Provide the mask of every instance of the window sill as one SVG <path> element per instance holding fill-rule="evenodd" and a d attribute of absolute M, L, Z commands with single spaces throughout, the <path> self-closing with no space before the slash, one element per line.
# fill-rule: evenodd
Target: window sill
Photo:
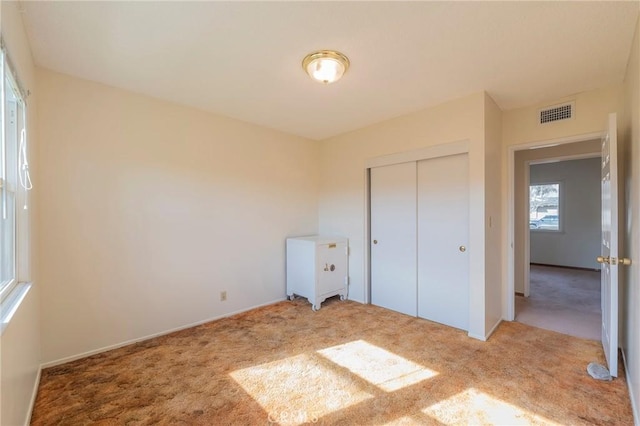
<path fill-rule="evenodd" d="M 0 304 L 0 336 L 2 335 L 27 294 L 31 288 L 32 284 L 31 282 L 23 282 L 17 284 L 11 291 L 11 292 Z"/>

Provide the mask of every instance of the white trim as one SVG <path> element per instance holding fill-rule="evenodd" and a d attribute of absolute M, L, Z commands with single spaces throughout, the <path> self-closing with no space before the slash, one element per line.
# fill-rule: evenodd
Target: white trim
<path fill-rule="evenodd" d="M 423 148 L 386 155 L 370 158 L 365 161 L 364 210 L 365 225 L 364 234 L 364 300 L 366 304 L 371 303 L 370 250 L 371 243 L 370 226 L 370 168 L 379 167 L 409 162 L 415 162 L 435 158 L 443 157 L 460 154 L 470 154 L 470 139 L 456 141 L 430 146 Z M 469 226 L 471 231 L 471 223 Z"/>
<path fill-rule="evenodd" d="M 590 141 L 591 140 L 599 140 L 606 134 L 605 130 L 600 132 L 595 132 L 581 135 L 577 135 L 553 139 L 547 140 L 542 140 L 512 145 L 508 146 L 509 151 L 517 151 L 529 149 L 538 149 L 547 148 L 570 143 Z"/>
<path fill-rule="evenodd" d="M 10 279 L 12 280 L 6 281 L 0 284 L 0 303 L 3 301 L 10 295 L 17 284 L 17 280 L 14 278 Z"/>
<path fill-rule="evenodd" d="M 174 328 L 149 335 L 129 340 L 123 342 L 78 354 L 48 362 L 41 364 L 41 368 L 44 369 L 63 364 L 122 347 L 176 332 L 228 317 L 259 308 L 275 304 L 286 300 L 286 298 L 280 298 L 263 304 L 257 305 L 210 318 Z"/>
<path fill-rule="evenodd" d="M 365 168 L 364 173 L 365 173 L 364 180 L 365 184 L 364 223 L 364 238 L 363 245 L 364 243 L 363 251 L 364 255 L 363 270 L 364 283 L 363 296 L 363 302 L 370 305 L 371 301 L 370 260 L 371 260 L 371 248 L 370 244 L 371 238 L 370 219 L 371 215 L 370 194 L 370 168 Z"/>
<path fill-rule="evenodd" d="M 515 218 L 514 206 L 515 198 L 515 152 L 524 150 L 544 148 L 578 142 L 583 142 L 591 140 L 601 139 L 605 132 L 597 132 L 593 133 L 572 136 L 548 140 L 537 141 L 507 146 L 508 172 L 508 177 L 507 177 L 509 189 L 507 196 L 508 216 L 508 228 L 506 234 L 507 238 L 506 245 L 509 249 L 507 255 L 507 272 L 505 277 L 506 282 L 503 287 L 506 292 L 505 297 L 506 305 L 504 308 L 503 316 L 506 321 L 513 321 L 515 318 L 515 295 L 514 274 L 515 254 L 514 250 Z"/>
<path fill-rule="evenodd" d="M 423 160 L 433 158 L 443 157 L 452 155 L 468 153 L 470 148 L 470 144 L 469 140 L 461 140 L 427 147 L 414 150 L 396 153 L 367 159 L 365 162 L 365 169 L 396 164 Z"/>
<path fill-rule="evenodd" d="M 487 339 L 495 332 L 502 322 L 502 319 L 498 319 L 498 320 L 496 323 L 486 335 L 486 339 Z"/>
<path fill-rule="evenodd" d="M 495 332 L 503 320 L 502 319 L 498 319 L 496 323 L 486 335 L 480 335 L 473 333 L 468 333 L 468 336 L 475 339 L 485 342 L 489 339 L 491 335 Z"/>
<path fill-rule="evenodd" d="M 589 153 L 569 155 L 555 157 L 528 161 L 530 165 L 546 164 L 551 163 L 578 160 L 596 158 L 601 158 L 601 153 L 597 153 Z"/>
<path fill-rule="evenodd" d="M 0 336 L 4 333 L 14 315 L 25 298 L 32 286 L 32 282 L 27 282 L 23 283 L 18 283 L 14 286 L 13 286 L 11 291 L 0 303 Z"/>
<path fill-rule="evenodd" d="M 523 239 L 524 243 L 523 250 L 524 261 L 523 262 L 523 293 L 524 297 L 530 297 L 530 231 L 529 226 L 525 226 L 523 230 Z M 524 174 L 524 187 L 521 189 L 525 195 L 523 198 L 525 204 L 524 212 L 528 215 L 526 224 L 530 219 L 530 188 L 530 170 L 529 163 L 525 161 Z M 515 225 L 515 218 L 514 220 L 514 227 Z"/>
<path fill-rule="evenodd" d="M 471 338 L 485 342 L 487 341 L 487 336 L 485 336 L 469 332 L 467 335 Z"/>
<path fill-rule="evenodd" d="M 506 321 L 514 321 L 515 317 L 515 288 L 514 282 L 515 272 L 514 238 L 515 198 L 515 151 L 513 152 L 509 149 L 507 161 L 507 172 L 508 176 L 507 181 L 508 188 L 507 195 L 507 231 L 505 234 L 506 238 L 507 256 L 506 271 L 505 278 L 506 282 L 503 287 L 507 293 L 503 299 L 504 303 L 503 308 L 503 316 Z"/>
<path fill-rule="evenodd" d="M 622 347 L 621 350 L 622 356 L 625 373 L 626 381 L 629 393 L 634 421 L 634 425 L 639 426 L 640 424 L 640 415 L 639 408 L 635 402 L 635 396 L 633 391 L 632 380 L 630 376 L 629 370 L 624 349 Z"/>
<path fill-rule="evenodd" d="M 27 413 L 27 417 L 24 425 L 27 426 L 31 425 L 31 420 L 39 388 L 41 377 L 42 365 L 40 365 L 37 372 L 34 388 L 32 394 L 29 405 Z"/>

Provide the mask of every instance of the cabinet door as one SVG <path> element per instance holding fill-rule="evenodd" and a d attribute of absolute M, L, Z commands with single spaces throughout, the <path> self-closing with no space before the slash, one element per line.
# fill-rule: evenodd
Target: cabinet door
<path fill-rule="evenodd" d="M 317 259 L 318 283 L 317 294 L 321 295 L 339 290 L 345 287 L 345 281 L 347 274 L 347 265 L 346 244 L 342 243 L 336 243 L 334 244 L 327 244 L 319 245 L 317 249 Z"/>

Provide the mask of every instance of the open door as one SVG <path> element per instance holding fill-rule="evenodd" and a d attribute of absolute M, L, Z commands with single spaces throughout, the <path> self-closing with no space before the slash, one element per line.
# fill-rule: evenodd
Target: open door
<path fill-rule="evenodd" d="M 618 233 L 618 227 L 617 146 L 617 120 L 616 113 L 609 114 L 606 133 L 602 139 L 602 167 L 601 171 L 602 181 L 602 230 L 601 255 L 596 259 L 602 265 L 601 272 L 602 342 L 609 370 L 611 376 L 617 377 L 618 365 Z"/>

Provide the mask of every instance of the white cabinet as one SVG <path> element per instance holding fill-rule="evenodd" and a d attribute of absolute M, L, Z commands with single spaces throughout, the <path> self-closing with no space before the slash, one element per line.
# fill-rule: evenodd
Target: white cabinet
<path fill-rule="evenodd" d="M 343 300 L 347 297 L 348 285 L 348 240 L 344 238 L 335 238 L 316 236 L 290 238 L 286 239 L 286 294 L 290 299 L 297 295 L 307 298 L 312 305 L 313 310 L 319 310 L 322 302 L 331 296 L 340 295 Z"/>

